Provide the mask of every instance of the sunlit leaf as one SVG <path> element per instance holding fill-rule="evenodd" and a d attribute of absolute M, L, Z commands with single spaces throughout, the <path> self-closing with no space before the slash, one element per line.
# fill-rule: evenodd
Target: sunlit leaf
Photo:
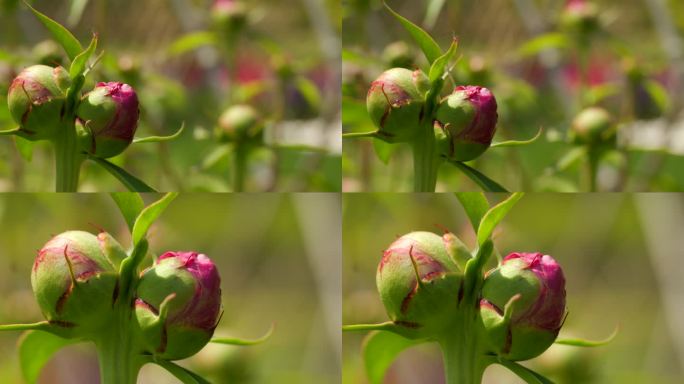
<path fill-rule="evenodd" d="M 182 133 L 184 131 L 185 123 L 182 123 L 180 128 L 176 132 L 171 135 L 165 136 L 152 136 L 141 138 L 137 138 L 133 140 L 134 144 L 138 143 L 159 142 L 170 141 L 175 139 L 179 137 Z"/>
<path fill-rule="evenodd" d="M 83 49 L 79 41 L 63 26 L 35 9 L 25 2 L 26 5 L 47 29 L 55 40 L 61 45 L 67 54 L 70 60 L 74 60 L 83 50 Z"/>
<path fill-rule="evenodd" d="M 110 195 L 115 202 L 123 216 L 128 226 L 129 230 L 132 232 L 135 221 L 138 216 L 144 208 L 144 202 L 138 193 L 128 192 L 117 192 Z"/>
<path fill-rule="evenodd" d="M 89 156 L 88 158 L 106 170 L 115 177 L 131 192 L 156 192 L 155 190 L 136 177 L 132 175 L 120 167 L 104 159 L 94 156 Z"/>
<path fill-rule="evenodd" d="M 492 180 L 477 170 L 473 168 L 462 162 L 452 161 L 450 163 L 457 167 L 457 168 L 474 182 L 483 190 L 487 192 L 508 192 L 505 188 L 496 182 Z"/>
<path fill-rule="evenodd" d="M 414 340 L 406 338 L 391 332 L 383 331 L 377 331 L 368 335 L 364 342 L 363 349 L 363 358 L 367 376 L 371 384 L 382 384 L 387 370 L 399 354 L 404 350 L 415 345 L 426 342 L 425 340 Z"/>
<path fill-rule="evenodd" d="M 482 218 L 477 234 L 478 244 L 481 245 L 489 239 L 495 228 L 499 224 L 518 201 L 522 198 L 524 194 L 520 192 L 514 193 L 505 200 L 491 208 Z"/>
<path fill-rule="evenodd" d="M 534 142 L 540 138 L 543 131 L 541 127 L 533 138 L 526 140 L 518 140 L 520 141 L 512 140 L 492 143 L 490 148 L 505 147 L 509 147 L 522 146 L 530 144 Z"/>
<path fill-rule="evenodd" d="M 36 383 L 44 366 L 54 355 L 57 351 L 66 346 L 82 341 L 78 339 L 66 339 L 44 331 L 29 331 L 24 333 L 19 341 L 19 358 L 22 374 L 27 383 L 31 384 Z"/>
<path fill-rule="evenodd" d="M 497 363 L 507 368 L 514 373 L 519 377 L 529 384 L 553 384 L 553 382 L 547 378 L 515 362 L 503 359 L 499 359 Z"/>
<path fill-rule="evenodd" d="M 460 192 L 455 194 L 465 211 L 476 234 L 478 230 L 482 218 L 490 208 L 489 203 L 483 193 L 477 192 Z"/>
<path fill-rule="evenodd" d="M 440 47 L 428 33 L 416 25 L 393 10 L 384 2 L 385 8 L 401 23 L 421 49 L 430 64 L 431 64 L 441 56 L 442 56 L 442 51 Z"/>
<path fill-rule="evenodd" d="M 132 235 L 133 244 L 136 245 L 142 240 L 153 223 L 165 210 L 172 201 L 177 197 L 178 193 L 167 193 L 159 200 L 146 207 L 137 217 L 133 226 Z"/>

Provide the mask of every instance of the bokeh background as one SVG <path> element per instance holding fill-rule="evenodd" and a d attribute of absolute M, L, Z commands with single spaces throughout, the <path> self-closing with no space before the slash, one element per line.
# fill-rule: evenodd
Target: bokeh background
<path fill-rule="evenodd" d="M 600 163 L 598 187 L 600 191 L 659 191 L 684 190 L 684 118 L 682 111 L 684 88 L 684 3 L 679 0 L 418 0 L 389 0 L 388 4 L 397 12 L 428 31 L 445 51 L 454 36 L 459 39 L 458 60 L 451 75 L 457 85 L 468 84 L 485 86 L 492 90 L 498 102 L 499 122 L 495 141 L 531 139 L 541 126 L 545 130 L 542 138 L 530 146 L 489 150 L 471 164 L 509 190 L 542 191 L 587 191 L 586 162 L 566 139 L 571 121 L 586 106 L 600 106 L 611 113 L 618 130 L 619 150 L 609 152 Z M 403 26 L 376 0 L 351 0 L 343 2 L 343 132 L 367 132 L 375 130 L 366 111 L 365 98 L 370 82 L 389 67 L 427 68 L 426 60 Z M 343 190 L 373 192 L 411 191 L 412 163 L 408 145 L 384 145 L 372 139 L 346 139 L 343 144 Z M 561 16 L 569 3 L 594 3 L 598 9 L 596 27 L 583 36 L 561 23 Z M 444 165 L 440 171 L 437 189 L 444 191 L 479 189 L 454 167 Z M 444 94 L 450 93 L 454 86 L 447 81 Z"/>
<path fill-rule="evenodd" d="M 578 348 L 554 346 L 539 357 L 524 363 L 560 383 L 681 383 L 684 379 L 684 335 L 681 325 L 684 291 L 681 257 L 684 244 L 680 231 L 684 223 L 684 196 L 677 194 L 528 194 L 521 199 L 495 231 L 494 244 L 502 255 L 517 251 L 540 252 L 551 255 L 562 265 L 566 279 L 568 317 L 559 336 L 599 340 L 605 338 L 619 325 L 619 334 L 610 344 L 596 348 Z M 442 228 L 448 228 L 472 248 L 477 242 L 464 212 L 455 196 L 450 194 L 346 194 L 343 200 L 343 324 L 384 322 L 388 319 L 375 287 L 375 273 L 383 251 L 395 238 L 411 231 L 422 230 L 442 233 Z M 441 383 L 444 379 L 438 346 L 428 344 L 403 351 L 387 373 L 385 383 Z M 364 334 L 346 332 L 343 336 L 343 384 L 366 383 L 361 351 Z M 496 365 L 485 372 L 485 383 L 523 383 L 511 373 Z M 490 195 L 490 202 L 500 201 L 505 195 Z"/>
<path fill-rule="evenodd" d="M 332 194 L 252 194 L 248 195 L 185 194 L 178 196 L 149 232 L 150 250 L 158 255 L 168 250 L 192 250 L 204 253 L 213 259 L 220 272 L 224 314 L 215 335 L 248 338 L 259 337 L 275 322 L 276 330 L 270 339 L 261 345 L 248 347 L 209 345 L 197 355 L 180 363 L 216 383 L 339 383 L 341 350 L 340 256 L 341 248 L 340 197 Z M 0 201 L 0 264 L 0 324 L 41 321 L 43 318 L 31 292 L 30 273 L 37 250 L 55 234 L 74 229 L 97 233 L 100 228 L 112 233 L 124 246 L 130 246 L 130 238 L 125 224 L 114 202 L 105 194 L 58 195 L 54 194 L 2 194 Z M 61 350 L 43 370 L 40 384 L 90 384 L 98 381 L 98 368 L 94 348 L 86 343 Z M 0 383 L 22 383 L 16 344 L 21 332 L 1 332 L 0 337 Z M 157 366 L 145 366 L 139 379 L 140 383 L 180 383 Z M 148 203 L 157 199 L 158 195 L 145 196 Z"/>
<path fill-rule="evenodd" d="M 273 0 L 246 1 L 246 20 L 238 33 L 228 34 L 212 16 L 215 0 L 119 0 L 35 0 L 29 2 L 37 9 L 69 28 L 85 46 L 95 32 L 99 37 L 98 50 L 104 54 L 83 89 L 87 91 L 100 81 L 119 81 L 131 84 L 137 91 L 141 105 L 141 117 L 137 136 L 170 135 L 185 122 L 186 130 L 180 138 L 171 142 L 134 145 L 112 160 L 160 191 L 226 191 L 231 189 L 230 146 L 216 141 L 214 131 L 218 117 L 229 106 L 243 102 L 256 108 L 264 125 L 267 143 L 279 146 L 274 150 L 263 148 L 251 154 L 246 191 L 340 191 L 340 29 L 340 5 L 338 0 L 299 0 L 286 2 Z M 14 127 L 6 105 L 7 88 L 15 75 L 24 67 L 42 62 L 53 66 L 65 62 L 62 50 L 50 41 L 47 31 L 19 0 L 0 0 L 0 130 Z M 0 191 L 52 191 L 52 155 L 48 143 L 36 144 L 30 163 L 25 160 L 10 136 L 0 139 Z M 87 164 L 82 174 L 80 191 L 110 191 L 123 189 L 119 183 L 94 164 Z"/>

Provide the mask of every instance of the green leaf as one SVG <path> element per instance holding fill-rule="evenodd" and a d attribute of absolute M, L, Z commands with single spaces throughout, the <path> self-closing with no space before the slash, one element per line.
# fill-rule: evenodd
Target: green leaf
<path fill-rule="evenodd" d="M 461 192 L 459 193 L 454 193 L 461 204 L 467 215 L 476 234 L 479 228 L 482 217 L 486 214 L 490 207 L 489 203 L 483 193 L 477 192 Z"/>
<path fill-rule="evenodd" d="M 407 19 L 397 13 L 393 10 L 384 2 L 383 3 L 387 10 L 396 18 L 397 18 L 419 46 L 431 65 L 436 60 L 442 55 L 442 51 L 440 47 L 428 33 Z"/>
<path fill-rule="evenodd" d="M 511 195 L 505 200 L 491 208 L 483 217 L 477 233 L 478 244 L 481 246 L 490 238 L 495 228 L 504 218 L 517 202 L 523 197 L 524 193 L 520 192 L 516 192 Z"/>
<path fill-rule="evenodd" d="M 193 32 L 182 36 L 170 44 L 168 51 L 170 55 L 175 56 L 180 55 L 206 45 L 216 45 L 217 41 L 213 32 L 200 31 L 202 32 Z"/>
<path fill-rule="evenodd" d="M 207 170 L 214 166 L 223 160 L 228 159 L 231 152 L 230 146 L 226 145 L 220 145 L 215 148 L 203 159 L 201 169 L 203 170 Z"/>
<path fill-rule="evenodd" d="M 382 384 L 387 370 L 399 354 L 404 350 L 415 345 L 426 342 L 425 340 L 414 340 L 406 338 L 391 332 L 381 331 L 377 331 L 368 335 L 364 341 L 363 350 L 363 357 L 366 373 L 369 380 L 370 384 Z"/>
<path fill-rule="evenodd" d="M 619 327 L 616 327 L 612 333 L 606 338 L 602 340 L 588 340 L 576 338 L 566 339 L 558 339 L 553 343 L 558 344 L 571 346 L 582 347 L 596 347 L 605 345 L 611 342 L 617 335 L 619 331 Z"/>
<path fill-rule="evenodd" d="M 670 106 L 670 102 L 668 92 L 659 82 L 652 80 L 647 80 L 644 84 L 645 89 L 654 101 L 659 108 L 662 112 L 668 111 Z"/>
<path fill-rule="evenodd" d="M 19 136 L 14 136 L 15 145 L 22 158 L 29 162 L 32 160 L 33 149 L 35 144 L 35 142 L 27 140 Z"/>
<path fill-rule="evenodd" d="M 52 36 L 63 48 L 67 54 L 70 60 L 74 60 L 83 50 L 83 49 L 80 43 L 65 27 L 41 13 L 25 2 L 25 4 L 48 30 Z"/>
<path fill-rule="evenodd" d="M 262 343 L 269 339 L 272 335 L 275 329 L 275 325 L 273 323 L 268 331 L 262 336 L 256 339 L 251 339 L 229 338 L 214 338 L 210 340 L 213 343 L 232 345 L 246 346 L 257 345 Z"/>
<path fill-rule="evenodd" d="M 353 132 L 343 133 L 342 137 L 343 139 L 364 138 L 379 138 L 377 131 L 373 131 L 369 132 Z"/>
<path fill-rule="evenodd" d="M 487 192 L 508 192 L 504 187 L 489 178 L 480 172 L 464 163 L 455 161 L 450 161 L 450 163 L 454 165 L 474 182 L 482 189 Z"/>
<path fill-rule="evenodd" d="M 320 109 L 321 100 L 321 96 L 318 88 L 314 82 L 303 76 L 299 76 L 295 81 L 295 85 L 297 89 L 302 95 L 306 101 L 309 106 L 316 111 Z"/>
<path fill-rule="evenodd" d="M 17 127 L 13 128 L 4 130 L 0 130 L 0 136 L 7 135 L 16 135 L 20 132 L 21 128 L 22 127 Z"/>
<path fill-rule="evenodd" d="M 92 55 L 96 48 L 98 39 L 97 35 L 94 35 L 87 49 L 76 56 L 73 61 L 70 67 L 69 71 L 71 79 L 74 79 L 83 74 L 86 68 L 87 61 Z"/>
<path fill-rule="evenodd" d="M 397 149 L 397 146 L 386 142 L 381 140 L 373 140 L 373 145 L 374 151 L 380 161 L 387 165 L 391 157 Z"/>
<path fill-rule="evenodd" d="M 575 146 L 562 156 L 558 161 L 555 166 L 555 171 L 563 171 L 579 163 L 586 155 L 587 151 L 585 146 Z"/>
<path fill-rule="evenodd" d="M 447 0 L 430 0 L 429 4 L 428 4 L 426 13 L 423 24 L 425 25 L 427 29 L 432 29 L 434 26 Z"/>
<path fill-rule="evenodd" d="M 151 204 L 141 211 L 134 223 L 132 231 L 132 240 L 134 245 L 137 245 L 145 236 L 150 227 L 153 223 L 165 210 L 172 201 L 177 197 L 178 193 L 167 193 L 159 200 Z"/>
<path fill-rule="evenodd" d="M 502 359 L 500 359 L 496 362 L 509 369 L 519 377 L 529 384 L 554 384 L 551 380 L 515 362 Z"/>
<path fill-rule="evenodd" d="M 67 24 L 72 28 L 78 24 L 89 1 L 90 0 L 72 0 L 67 20 Z"/>
<path fill-rule="evenodd" d="M 24 333 L 19 341 L 19 357 L 22 373 L 27 383 L 31 384 L 36 383 L 44 366 L 58 350 L 68 345 L 74 344 L 82 340 L 76 339 L 66 339 L 47 332 L 39 331 L 29 331 Z"/>
<path fill-rule="evenodd" d="M 144 208 L 144 202 L 139 194 L 128 192 L 117 192 L 109 194 L 115 202 L 123 216 L 128 226 L 129 229 L 132 233 L 135 220 Z"/>
<path fill-rule="evenodd" d="M 441 80 L 447 68 L 449 62 L 452 58 L 456 52 L 458 45 L 458 40 L 453 39 L 449 49 L 446 53 L 438 58 L 433 62 L 429 71 L 429 80 L 431 84 L 434 84 L 436 81 Z"/>
<path fill-rule="evenodd" d="M 167 136 L 152 136 L 141 138 L 137 138 L 133 140 L 134 144 L 138 143 L 157 142 L 169 141 L 173 140 L 177 138 L 181 135 L 184 130 L 185 123 L 183 122 L 180 128 L 176 132 L 171 135 Z"/>
<path fill-rule="evenodd" d="M 504 147 L 509 147 L 522 146 L 530 144 L 534 142 L 540 138 L 543 130 L 544 129 L 540 128 L 534 137 L 530 138 L 532 139 L 518 141 L 514 140 L 505 141 L 501 142 L 496 142 L 491 144 L 491 148 Z"/>
<path fill-rule="evenodd" d="M 561 33 L 548 33 L 536 37 L 523 44 L 518 50 L 518 54 L 524 57 L 535 55 L 546 49 L 554 48 L 561 49 L 566 47 L 569 43 L 569 41 L 566 35 Z"/>
<path fill-rule="evenodd" d="M 157 192 L 141 180 L 137 178 L 118 166 L 105 159 L 90 155 L 87 157 L 106 170 L 115 177 L 131 192 Z"/>
<path fill-rule="evenodd" d="M 152 362 L 162 367 L 178 379 L 184 384 L 211 384 L 211 383 L 197 374 L 191 371 L 172 362 L 164 360 L 153 360 Z"/>

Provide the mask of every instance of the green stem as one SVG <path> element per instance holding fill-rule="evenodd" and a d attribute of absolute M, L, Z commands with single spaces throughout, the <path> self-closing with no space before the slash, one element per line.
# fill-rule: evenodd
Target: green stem
<path fill-rule="evenodd" d="M 79 153 L 77 144 L 75 127 L 73 119 L 65 119 L 68 121 L 63 124 L 60 132 L 54 142 L 56 162 L 56 192 L 76 192 L 78 187 L 78 182 L 81 164 L 85 157 Z"/>
<path fill-rule="evenodd" d="M 480 384 L 486 367 L 487 363 L 480 344 L 479 334 L 475 328 L 475 312 L 469 309 L 456 323 L 451 332 L 441 337 L 440 346 L 442 350 L 446 380 L 446 384 Z"/>
<path fill-rule="evenodd" d="M 600 151 L 596 148 L 589 147 L 587 152 L 588 158 L 587 164 L 588 166 L 588 170 L 589 188 L 590 192 L 597 192 L 598 188 L 598 170 L 600 155 Z"/>
<path fill-rule="evenodd" d="M 100 384 L 136 384 L 138 373 L 140 369 L 145 362 L 142 355 L 136 350 L 135 345 L 131 331 L 131 310 L 124 305 L 115 305 L 115 314 L 111 329 L 105 333 L 96 341 L 96 345 L 100 367 Z"/>
<path fill-rule="evenodd" d="M 414 192 L 435 192 L 437 177 L 438 170 L 441 160 L 437 152 L 435 137 L 431 119 L 427 119 L 422 124 L 418 134 L 413 143 L 414 177 Z"/>
<path fill-rule="evenodd" d="M 245 175 L 247 167 L 247 160 L 249 153 L 250 149 L 247 144 L 237 142 L 235 145 L 234 149 L 233 184 L 233 192 L 240 192 L 244 191 Z"/>

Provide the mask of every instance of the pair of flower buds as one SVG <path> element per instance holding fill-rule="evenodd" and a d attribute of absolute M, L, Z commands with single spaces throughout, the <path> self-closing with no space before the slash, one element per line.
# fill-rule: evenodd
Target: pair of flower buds
<path fill-rule="evenodd" d="M 526 360 L 540 355 L 555 341 L 565 316 L 565 279 L 560 267 L 552 257 L 538 253 L 511 253 L 503 259 L 499 266 L 487 272 L 478 298 L 479 306 L 477 324 L 478 330 L 486 335 L 487 352 L 515 361 Z M 455 235 L 448 233 L 441 236 L 428 232 L 413 232 L 396 239 L 384 253 L 378 268 L 376 277 L 377 287 L 388 315 L 395 324 L 407 327 L 421 338 L 438 338 L 453 332 L 454 320 L 458 318 L 463 309 L 460 305 L 463 300 L 465 262 L 471 258 L 470 253 Z"/>
<path fill-rule="evenodd" d="M 38 253 L 32 270 L 31 281 L 33 290 L 41 310 L 49 323 L 63 330 L 63 337 L 95 338 L 110 326 L 113 306 L 119 294 L 118 266 L 127 255 L 117 241 L 108 233 L 102 232 L 97 235 L 81 231 L 68 231 L 53 237 Z M 148 353 L 164 359 L 172 360 L 186 358 L 198 352 L 211 338 L 220 316 L 221 308 L 220 277 L 214 264 L 207 256 L 193 252 L 166 252 L 159 257 L 153 265 L 142 272 L 136 290 L 135 302 L 128 303 L 134 307 L 135 327 L 144 347 L 143 353 Z"/>
<path fill-rule="evenodd" d="M 440 101 L 432 121 L 439 152 L 445 158 L 456 161 L 469 161 L 481 155 L 490 146 L 495 133 L 498 116 L 495 96 L 486 88 L 478 86 L 457 86 L 451 94 Z M 416 137 L 425 113 L 425 96 L 431 86 L 425 73 L 418 69 L 414 71 L 403 68 L 393 68 L 384 72 L 372 83 L 367 95 L 367 109 L 374 124 L 378 127 L 377 136 L 390 143 L 411 142 Z"/>
<path fill-rule="evenodd" d="M 139 108 L 137 95 L 131 86 L 117 82 L 99 82 L 94 89 L 82 97 L 75 109 L 79 150 L 105 159 L 119 154 L 132 142 L 137 126 L 139 115 Z M 10 112 L 14 120 L 20 125 L 22 136 L 30 140 L 54 140 L 60 133 L 65 113 L 67 94 L 71 81 L 67 70 L 62 67 L 52 67 L 44 65 L 34 65 L 23 70 L 12 82 L 8 94 L 8 103 Z"/>

